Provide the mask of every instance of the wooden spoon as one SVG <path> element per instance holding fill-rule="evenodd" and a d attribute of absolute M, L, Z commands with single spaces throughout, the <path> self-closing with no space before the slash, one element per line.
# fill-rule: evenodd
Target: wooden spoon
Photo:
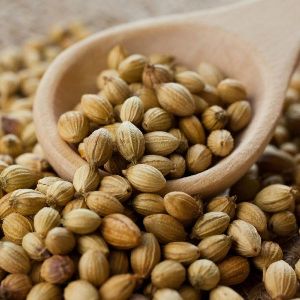
<path fill-rule="evenodd" d="M 245 85 L 250 96 L 254 113 L 252 120 L 247 128 L 238 138 L 233 152 L 214 166 L 204 172 L 180 179 L 168 181 L 165 191 L 180 190 L 192 194 L 200 193 L 204 196 L 215 194 L 224 190 L 237 181 L 261 155 L 272 135 L 273 130 L 280 115 L 289 78 L 296 62 L 300 45 L 300 7 L 299 0 L 260 0 L 223 7 L 215 10 L 195 12 L 189 14 L 168 16 L 118 26 L 93 35 L 69 48 L 60 55 L 49 68 L 42 80 L 37 93 L 34 110 L 34 115 L 37 137 L 45 152 L 46 157 L 59 175 L 71 181 L 75 170 L 85 162 L 71 147 L 60 138 L 56 129 L 59 116 L 66 111 L 73 109 L 80 100 L 82 94 L 96 92 L 95 80 L 100 71 L 106 68 L 106 55 L 112 46 L 121 43 L 132 53 L 148 54 L 156 52 L 173 54 L 185 64 L 193 68 L 201 61 L 208 61 L 219 67 L 227 76 L 241 80 Z"/>

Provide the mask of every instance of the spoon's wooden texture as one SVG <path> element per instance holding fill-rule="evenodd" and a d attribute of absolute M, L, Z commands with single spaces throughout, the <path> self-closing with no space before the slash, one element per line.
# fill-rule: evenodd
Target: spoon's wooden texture
<path fill-rule="evenodd" d="M 273 129 L 280 114 L 288 81 L 296 61 L 300 44 L 300 2 L 296 0 L 262 0 L 249 2 L 218 9 L 214 11 L 199 12 L 183 15 L 169 16 L 115 27 L 97 34 L 73 46 L 59 56 L 47 71 L 39 87 L 35 104 L 34 113 L 37 135 L 48 159 L 59 175 L 71 181 L 75 170 L 85 162 L 59 136 L 56 129 L 58 117 L 64 112 L 73 108 L 80 100 L 81 94 L 96 92 L 95 79 L 101 70 L 106 68 L 106 55 L 110 48 L 116 44 L 121 43 L 132 52 L 148 54 L 155 52 L 173 53 L 183 63 L 193 67 L 202 60 L 214 63 L 229 77 L 237 78 L 245 84 L 251 99 L 254 112 L 251 123 L 236 140 L 235 149 L 230 155 L 211 168 L 201 173 L 180 179 L 168 181 L 167 186 L 163 193 L 173 190 L 180 190 L 193 194 L 199 193 L 205 196 L 215 194 L 225 189 L 238 180 L 260 156 L 271 137 Z"/>

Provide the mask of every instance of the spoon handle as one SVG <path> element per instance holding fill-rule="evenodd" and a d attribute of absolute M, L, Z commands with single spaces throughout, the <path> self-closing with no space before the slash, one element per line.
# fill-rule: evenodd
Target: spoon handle
<path fill-rule="evenodd" d="M 296 63 L 300 47 L 300 0 L 255 0 L 222 7 L 215 10 L 203 12 L 197 12 L 190 14 L 191 22 L 204 22 L 213 26 L 220 27 L 237 35 L 247 41 L 258 50 L 274 73 L 280 75 L 281 84 L 286 83 L 289 79 L 291 73 Z"/>

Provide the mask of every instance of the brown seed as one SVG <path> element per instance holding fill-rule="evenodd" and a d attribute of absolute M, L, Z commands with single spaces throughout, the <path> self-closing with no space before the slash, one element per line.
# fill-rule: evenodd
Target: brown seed
<path fill-rule="evenodd" d="M 79 208 L 88 208 L 85 202 L 83 197 L 82 196 L 76 199 L 72 200 L 66 204 L 62 211 L 62 215 L 63 217 L 69 212 L 72 210 Z"/>
<path fill-rule="evenodd" d="M 188 224 L 190 223 L 197 218 L 200 214 L 200 208 L 198 202 L 191 196 L 183 192 L 170 192 L 164 196 L 164 204 L 165 208 L 169 215 L 171 215 L 184 224 Z"/>
<path fill-rule="evenodd" d="M 89 125 L 88 120 L 81 112 L 77 111 L 69 111 L 61 115 L 58 121 L 58 131 L 63 140 L 64 140 L 69 143 L 77 143 L 81 141 L 87 136 L 89 129 Z"/>
<path fill-rule="evenodd" d="M 140 82 L 142 78 L 143 71 L 147 60 L 145 56 L 138 54 L 133 54 L 121 61 L 118 67 L 118 71 L 120 75 L 120 77 L 129 83 L 136 82 Z"/>
<path fill-rule="evenodd" d="M 109 215 L 115 213 L 123 213 L 124 209 L 123 205 L 121 204 L 119 200 L 110 194 L 105 192 L 99 191 L 92 191 L 94 192 L 89 192 L 85 197 L 86 205 L 87 203 L 88 208 L 97 213 L 98 215 L 103 216 Z"/>
<path fill-rule="evenodd" d="M 104 87 L 103 88 L 104 94 L 105 96 L 113 106 L 115 105 L 122 104 L 130 95 L 130 91 L 129 87 L 126 82 L 122 79 L 118 77 L 114 76 L 110 76 L 106 78 Z"/>
<path fill-rule="evenodd" d="M 165 214 L 153 214 L 145 217 L 143 222 L 147 232 L 153 233 L 159 241 L 161 243 L 165 244 L 171 242 L 180 241 L 184 241 L 186 237 L 186 233 L 182 224 L 173 217 L 169 215 Z"/>
<path fill-rule="evenodd" d="M 134 125 L 130 121 L 126 121 L 121 124 L 117 130 L 117 144 L 118 150 L 125 159 L 134 163 L 135 163 L 143 156 L 145 149 L 145 142 L 144 137 L 141 131 Z"/>
<path fill-rule="evenodd" d="M 195 103 L 193 98 L 189 90 L 182 85 L 177 83 L 165 83 L 160 85 L 156 88 L 156 92 L 159 103 L 165 110 L 177 116 L 189 116 L 193 114 L 195 110 Z M 169 100 L 172 99 L 172 101 Z"/>
<path fill-rule="evenodd" d="M 89 234 L 91 235 L 87 235 L 79 236 L 77 240 L 78 251 L 81 255 L 82 254 L 89 250 L 89 249 L 102 251 L 101 252 L 105 255 L 106 255 L 109 253 L 109 249 L 106 243 L 103 238 L 96 234 Z"/>
<path fill-rule="evenodd" d="M 16 158 L 15 161 L 17 164 L 25 167 L 32 171 L 35 174 L 39 174 L 37 173 L 45 171 L 49 168 L 49 164 L 47 160 L 39 155 L 32 153 L 23 153 Z"/>
<path fill-rule="evenodd" d="M 210 290 L 217 286 L 217 285 L 220 280 L 220 272 L 216 264 L 209 260 L 205 259 L 199 259 L 194 262 L 189 266 L 188 271 L 188 275 L 189 281 L 193 287 L 199 290 Z"/>
<path fill-rule="evenodd" d="M 141 238 L 141 233 L 139 229 L 133 222 L 133 221 L 124 215 L 120 214 L 112 214 L 105 217 L 104 218 L 102 223 L 101 230 L 102 235 L 106 242 L 118 248 L 123 249 L 130 249 L 135 247 L 140 244 Z"/>
<path fill-rule="evenodd" d="M 41 275 L 44 280 L 50 283 L 55 284 L 61 284 L 67 282 L 72 276 L 74 272 L 74 264 L 72 260 L 67 256 L 54 255 L 44 261 L 41 268 Z"/>
<path fill-rule="evenodd" d="M 212 162 L 212 154 L 210 150 L 204 145 L 200 144 L 195 144 L 188 149 L 186 156 L 186 161 L 188 169 L 191 173 L 196 174 L 208 169 Z"/>
<path fill-rule="evenodd" d="M 145 112 L 150 109 L 156 107 L 160 107 L 160 105 L 157 98 L 154 90 L 143 86 L 143 87 L 136 91 L 135 93 L 142 101 L 144 106 L 144 110 Z"/>
<path fill-rule="evenodd" d="M 153 88 L 158 84 L 170 82 L 173 80 L 173 75 L 171 70 L 168 66 L 160 64 L 146 64 L 144 70 L 143 69 L 142 80 L 144 85 L 148 88 Z"/>
<path fill-rule="evenodd" d="M 111 104 L 104 96 L 90 94 L 86 94 L 82 96 L 81 101 L 81 107 L 86 117 L 93 122 L 99 125 L 104 125 L 112 123 L 114 119 L 113 116 L 113 108 Z"/>
<path fill-rule="evenodd" d="M 9 199 L 11 195 L 11 193 L 9 193 L 5 195 L 0 199 L 0 219 L 2 220 L 7 216 L 12 213 L 15 212 L 14 208 L 10 206 Z"/>
<path fill-rule="evenodd" d="M 98 167 L 103 165 L 109 160 L 112 155 L 113 149 L 113 143 L 111 135 L 108 130 L 104 129 L 106 128 L 100 128 L 102 129 L 95 130 L 90 136 L 85 139 L 84 140 L 84 148 L 85 158 L 91 166 L 93 166 Z"/>
<path fill-rule="evenodd" d="M 62 220 L 62 224 L 68 229 L 73 232 L 79 234 L 85 234 L 94 232 L 99 226 L 101 222 L 101 218 L 94 212 L 88 209 L 74 209 L 66 214 L 63 218 Z"/>
<path fill-rule="evenodd" d="M 168 132 L 175 136 L 179 141 L 179 145 L 176 150 L 177 153 L 184 153 L 188 148 L 188 141 L 186 137 L 182 131 L 180 129 L 176 128 L 173 128 L 168 131 Z"/>
<path fill-rule="evenodd" d="M 98 186 L 100 182 L 100 175 L 98 171 L 93 168 L 91 168 L 88 164 L 84 164 L 75 171 L 73 179 L 73 185 L 75 189 L 78 193 L 84 193 L 97 189 Z"/>
<path fill-rule="evenodd" d="M 186 271 L 184 267 L 179 262 L 170 260 L 164 260 L 156 265 L 152 271 L 151 276 L 151 280 L 154 286 L 158 288 L 171 288 L 178 289 L 185 280 L 186 275 Z"/>
<path fill-rule="evenodd" d="M 179 121 L 179 127 L 180 129 L 186 137 L 188 141 L 192 144 L 205 144 L 205 140 L 206 138 L 204 129 L 199 119 L 195 116 L 191 116 L 189 117 L 181 118 Z"/>
<path fill-rule="evenodd" d="M 117 122 L 112 124 L 107 125 L 106 124 L 103 128 L 107 130 L 108 130 L 109 134 L 110 132 L 111 139 L 113 150 L 113 151 L 117 151 L 117 130 L 121 124 Z"/>
<path fill-rule="evenodd" d="M 64 299 L 67 300 L 85 299 L 94 300 L 99 300 L 99 294 L 97 290 L 92 284 L 85 280 L 76 280 L 71 282 L 65 287 L 64 292 Z"/>
<path fill-rule="evenodd" d="M 124 274 L 129 272 L 129 261 L 128 256 L 126 252 L 121 250 L 114 250 L 109 253 L 109 259 L 110 275 Z"/>
<path fill-rule="evenodd" d="M 226 130 L 222 129 L 224 130 L 215 130 L 211 132 L 207 139 L 207 145 L 214 155 L 223 157 L 226 156 L 233 150 L 234 146 L 234 140 L 230 132 Z"/>
<path fill-rule="evenodd" d="M 28 256 L 24 249 L 20 246 L 13 243 L 11 242 L 5 241 L 0 243 L 0 268 L 4 270 L 9 273 L 20 273 L 25 274 L 29 272 L 30 268 L 30 261 Z"/>
<path fill-rule="evenodd" d="M 231 104 L 235 102 L 240 100 L 244 100 L 247 98 L 247 94 L 245 88 L 243 84 L 237 80 L 229 78 L 223 80 L 219 83 L 217 87 L 218 93 L 224 103 L 229 104 Z"/>
<path fill-rule="evenodd" d="M 155 131 L 147 133 L 144 136 L 145 140 L 145 144 L 146 150 L 149 154 L 159 155 L 166 156 L 170 154 L 176 150 L 179 145 L 180 141 L 173 135 L 169 133 L 162 131 Z"/>
<path fill-rule="evenodd" d="M 172 127 L 173 121 L 172 115 L 163 109 L 159 107 L 154 107 L 147 110 L 144 115 L 142 125 L 143 129 L 147 132 L 158 131 L 166 131 Z"/>
<path fill-rule="evenodd" d="M 271 264 L 268 268 L 265 274 L 265 278 L 264 282 L 266 290 L 273 299 L 290 299 L 294 297 L 296 293 L 297 289 L 297 279 L 296 274 L 293 268 L 289 264 L 282 260 L 280 260 Z"/>
<path fill-rule="evenodd" d="M 175 81 L 179 83 L 186 87 L 191 93 L 195 93 L 196 94 L 202 91 L 205 85 L 200 75 L 197 73 L 193 71 L 184 71 L 175 75 Z"/>
<path fill-rule="evenodd" d="M 202 62 L 198 65 L 197 70 L 197 71 L 203 79 L 205 83 L 209 84 L 213 86 L 217 86 L 220 81 L 224 79 L 224 76 L 220 70 L 220 69 L 215 66 L 207 62 Z"/>
<path fill-rule="evenodd" d="M 206 129 L 210 131 L 221 129 L 223 129 L 226 125 L 228 121 L 228 113 L 222 107 L 215 105 L 209 107 L 203 112 L 202 117 L 202 122 Z"/>
<path fill-rule="evenodd" d="M 191 96 L 193 96 L 195 104 L 196 107 L 195 112 L 194 114 L 196 115 L 201 114 L 209 107 L 208 103 L 202 98 L 200 96 L 192 94 L 194 95 Z"/>
<path fill-rule="evenodd" d="M 227 108 L 227 112 L 229 117 L 229 126 L 230 130 L 235 132 L 240 130 L 246 127 L 250 121 L 252 116 L 252 111 L 250 103 L 247 101 L 238 101 L 234 103 L 233 103 Z"/>
<path fill-rule="evenodd" d="M 182 156 L 178 154 L 171 154 L 169 158 L 173 163 L 173 170 L 170 171 L 169 176 L 172 178 L 180 178 L 184 175 L 186 168 L 186 161 L 183 156 Z"/>
<path fill-rule="evenodd" d="M 126 177 L 133 187 L 142 192 L 157 192 L 164 188 L 166 183 L 166 181 L 161 172 L 155 168 L 149 165 L 145 164 L 138 164 L 128 168 L 128 169 L 123 171 L 123 173 Z"/>
<path fill-rule="evenodd" d="M 111 158 L 104 164 L 104 168 L 108 173 L 118 175 L 122 175 L 122 170 L 126 169 L 128 165 L 128 163 L 122 155 L 118 153 L 114 153 Z"/>
<path fill-rule="evenodd" d="M 206 237 L 218 234 L 222 234 L 227 228 L 229 224 L 230 220 L 230 218 L 226 213 L 220 212 L 210 212 L 206 213 L 197 220 L 193 228 L 192 233 L 192 237 L 199 238 L 197 239 L 202 239 Z"/>
<path fill-rule="evenodd" d="M 220 235 L 214 235 L 207 237 L 200 241 L 198 245 L 200 252 L 201 257 L 208 259 L 214 262 L 218 262 L 225 258 L 227 255 L 231 247 L 232 243 L 231 238 L 226 235 L 222 234 Z"/>
<path fill-rule="evenodd" d="M 201 295 L 200 291 L 196 290 L 196 289 L 189 285 L 183 285 L 178 291 L 182 299 L 183 300 L 197 300 L 201 299 Z"/>
<path fill-rule="evenodd" d="M 175 57 L 169 54 L 159 53 L 154 53 L 149 55 L 149 63 L 152 64 L 158 64 L 171 65 L 174 61 Z"/>
<path fill-rule="evenodd" d="M 163 253 L 165 258 L 169 260 L 172 260 L 177 261 L 185 265 L 188 265 L 192 263 L 199 258 L 200 254 L 198 247 L 190 243 L 186 242 L 173 242 L 166 244 L 163 249 Z"/>
<path fill-rule="evenodd" d="M 130 258 L 132 270 L 137 274 L 143 278 L 147 278 L 150 274 L 153 268 L 159 263 L 161 255 L 160 247 L 158 242 L 155 236 L 151 233 L 144 233 L 141 238 L 141 242 L 140 245 L 131 251 L 131 256 Z"/>
<path fill-rule="evenodd" d="M 164 206 L 163 199 L 160 195 L 148 193 L 139 193 L 133 200 L 132 205 L 135 211 L 140 214 L 146 216 L 153 214 L 157 214 L 166 212 L 165 211 L 165 207 Z"/>
<path fill-rule="evenodd" d="M 71 252 L 75 246 L 76 242 L 75 238 L 72 232 L 69 230 L 65 228 L 61 227 L 56 227 L 49 230 L 45 239 L 45 244 L 47 249 L 54 255 L 65 255 Z"/>
<path fill-rule="evenodd" d="M 34 232 L 28 232 L 23 238 L 22 242 L 22 246 L 23 248 L 31 259 L 38 261 L 42 261 L 50 256 L 50 254 L 46 249 L 44 241 L 38 233 Z"/>
<path fill-rule="evenodd" d="M 234 256 L 227 258 L 220 263 L 218 265 L 221 277 L 220 283 L 224 285 L 229 286 L 239 284 L 245 281 L 248 276 L 250 272 L 250 267 L 249 263 L 247 259 L 239 256 Z"/>
<path fill-rule="evenodd" d="M 123 46 L 119 45 L 116 45 L 110 50 L 107 56 L 107 64 L 109 68 L 114 69 L 118 69 L 119 64 L 127 57 L 127 53 Z"/>
<path fill-rule="evenodd" d="M 268 226 L 270 230 L 271 230 L 276 234 L 280 236 L 290 236 L 294 234 L 297 230 L 298 229 L 296 217 L 295 217 L 294 213 L 293 213 L 289 211 L 281 211 L 283 212 L 279 212 L 272 215 L 268 222 Z"/>
<path fill-rule="evenodd" d="M 72 183 L 62 180 L 58 181 L 57 181 L 50 185 L 48 189 L 46 195 L 47 199 L 47 203 L 49 206 L 60 207 L 64 207 L 71 199 L 72 201 L 75 191 L 75 190 Z"/>
<path fill-rule="evenodd" d="M 19 140 L 21 139 L 19 138 L 13 134 L 6 134 L 0 138 L 0 153 L 5 155 L 6 154 L 12 156 L 10 157 L 15 157 L 22 153 L 23 149 L 23 141 Z"/>
<path fill-rule="evenodd" d="M 100 293 L 101 300 L 127 300 L 132 294 L 136 285 L 136 276 L 131 274 L 123 274 L 119 275 L 115 275 L 109 278 L 101 287 L 99 291 Z"/>
<path fill-rule="evenodd" d="M 173 162 L 169 159 L 163 156 L 155 155 L 146 155 L 145 157 L 144 155 L 140 161 L 140 163 L 149 165 L 154 167 L 157 169 L 165 176 L 173 169 Z"/>
<path fill-rule="evenodd" d="M 50 300 L 54 299 L 61 300 L 62 298 L 62 293 L 59 287 L 56 285 L 46 282 L 42 282 L 33 286 L 33 287 L 28 294 L 26 299 L 29 300 L 37 300 L 41 299 L 46 300 Z"/>
<path fill-rule="evenodd" d="M 106 258 L 102 252 L 101 251 L 93 250 L 87 250 L 80 258 L 78 267 L 79 269 L 79 273 L 80 279 L 82 279 L 86 280 L 95 286 L 100 286 L 109 276 L 109 264 Z"/>
<path fill-rule="evenodd" d="M 214 86 L 207 84 L 206 83 L 204 88 L 198 95 L 202 98 L 210 105 L 222 105 L 222 103 L 220 98 L 218 94 L 217 88 Z"/>

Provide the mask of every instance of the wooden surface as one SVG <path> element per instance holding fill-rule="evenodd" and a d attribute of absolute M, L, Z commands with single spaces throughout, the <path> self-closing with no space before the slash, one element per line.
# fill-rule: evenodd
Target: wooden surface
<path fill-rule="evenodd" d="M 273 129 L 280 114 L 286 87 L 295 62 L 300 43 L 300 31 L 292 30 L 300 27 L 300 10 L 293 9 L 298 0 L 265 0 L 218 9 L 214 12 L 198 12 L 183 16 L 173 16 L 116 27 L 99 33 L 68 49 L 52 64 L 41 83 L 37 96 L 34 113 L 38 138 L 51 164 L 62 177 L 72 179 L 75 169 L 85 162 L 59 137 L 56 128 L 57 120 L 60 114 L 73 108 L 83 93 L 95 92 L 95 79 L 99 71 L 105 67 L 105 56 L 109 49 L 117 43 L 121 43 L 132 52 L 147 54 L 157 52 L 170 53 L 181 59 L 183 63 L 192 66 L 203 60 L 214 63 L 229 77 L 237 78 L 245 84 L 251 99 L 254 112 L 252 121 L 236 142 L 235 150 L 216 165 L 202 173 L 177 180 L 169 181 L 165 191 L 180 190 L 193 194 L 211 195 L 223 190 L 240 178 L 257 159 L 263 151 L 271 136 Z M 279 48 L 277 41 L 281 41 Z M 248 23 L 252 20 L 251 27 Z M 229 31 L 224 31 L 222 27 Z"/>
<path fill-rule="evenodd" d="M 67 23 L 73 20 L 81 20 L 89 26 L 94 32 L 114 25 L 160 15 L 186 12 L 233 3 L 239 0 L 145 0 L 78 0 L 0 0 L 0 46 L 8 46 L 12 44 L 20 44 L 29 37 L 45 33 L 50 26 L 57 23 Z"/>

